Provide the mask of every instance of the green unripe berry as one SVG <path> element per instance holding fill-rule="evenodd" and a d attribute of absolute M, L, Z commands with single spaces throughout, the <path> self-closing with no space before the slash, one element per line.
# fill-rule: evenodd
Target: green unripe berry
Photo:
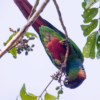
<path fill-rule="evenodd" d="M 2 43 L 4 44 L 5 47 L 7 43 L 6 42 Z"/>
<path fill-rule="evenodd" d="M 64 91 L 60 90 L 59 89 L 58 94 L 63 94 L 63 92 Z"/>
<path fill-rule="evenodd" d="M 30 49 L 27 50 L 30 51 Z"/>
<path fill-rule="evenodd" d="M 56 89 L 57 91 L 59 88 L 59 86 L 57 86 Z"/>
<path fill-rule="evenodd" d="M 33 49 L 30 50 L 33 51 Z"/>
<path fill-rule="evenodd" d="M 34 47 L 35 45 L 33 43 L 31 47 Z"/>
<path fill-rule="evenodd" d="M 54 80 L 58 80 L 57 76 L 56 78 L 55 76 Z"/>
<path fill-rule="evenodd" d="M 20 27 L 19 29 L 18 27 L 17 32 L 20 31 Z"/>

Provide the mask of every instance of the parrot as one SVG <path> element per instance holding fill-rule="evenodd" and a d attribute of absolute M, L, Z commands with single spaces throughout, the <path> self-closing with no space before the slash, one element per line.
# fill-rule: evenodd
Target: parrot
<path fill-rule="evenodd" d="M 65 73 L 67 74 L 65 78 L 64 83 L 65 87 L 72 89 L 74 89 L 81 85 L 86 78 L 86 73 L 83 65 L 84 59 L 84 57 L 81 51 L 75 43 L 69 38 L 68 37 L 68 41 L 66 41 L 65 36 L 65 34 L 60 31 L 50 23 L 46 20 L 44 19 L 39 15 L 38 17 L 32 25 L 32 26 L 38 34 L 41 42 L 42 42 L 44 48 L 47 54 L 54 65 L 59 69 L 61 69 L 61 65 L 64 61 L 65 56 L 66 52 L 66 45 L 67 47 L 66 42 L 67 44 L 69 40 L 69 51 L 67 60 L 66 65 Z M 14 0 L 15 3 L 18 7 L 26 19 L 28 19 L 28 15 L 29 16 L 31 12 L 32 6 L 27 0 Z"/>

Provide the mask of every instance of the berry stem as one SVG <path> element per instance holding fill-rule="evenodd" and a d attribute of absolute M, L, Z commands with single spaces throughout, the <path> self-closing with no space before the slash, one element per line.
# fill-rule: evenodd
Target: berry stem
<path fill-rule="evenodd" d="M 46 87 L 41 94 L 38 99 L 39 100 L 44 92 L 45 92 L 48 87 L 52 82 L 54 79 L 55 78 L 53 78 Z"/>
<path fill-rule="evenodd" d="M 41 94 L 38 99 L 39 100 L 44 92 L 46 91 L 48 87 L 52 82 L 57 75 L 59 75 L 60 72 L 62 72 L 62 69 L 54 75 L 53 78 L 46 87 Z"/>

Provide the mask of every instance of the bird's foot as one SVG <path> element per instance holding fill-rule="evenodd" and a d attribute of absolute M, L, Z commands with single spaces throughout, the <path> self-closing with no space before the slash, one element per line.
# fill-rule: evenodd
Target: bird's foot
<path fill-rule="evenodd" d="M 67 66 L 65 65 L 63 64 L 65 63 L 60 63 L 62 71 L 63 72 L 65 72 L 65 70 Z"/>
<path fill-rule="evenodd" d="M 67 46 L 67 44 L 70 44 L 70 41 L 65 39 L 65 40 L 61 42 L 62 45 Z"/>

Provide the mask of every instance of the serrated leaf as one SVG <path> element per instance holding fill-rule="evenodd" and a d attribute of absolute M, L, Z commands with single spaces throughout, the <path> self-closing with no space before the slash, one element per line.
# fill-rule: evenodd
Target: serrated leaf
<path fill-rule="evenodd" d="M 26 93 L 25 83 L 20 91 L 20 96 L 22 100 L 37 100 L 37 96 L 33 95 L 35 94 L 29 93 L 30 94 Z"/>
<path fill-rule="evenodd" d="M 98 8 L 93 8 L 91 9 L 86 10 L 88 11 L 85 10 L 83 15 L 82 16 L 84 19 L 84 23 L 92 22 L 90 21 L 96 16 L 98 12 Z"/>
<path fill-rule="evenodd" d="M 86 36 L 90 34 L 97 26 L 98 24 L 98 20 L 96 19 L 94 20 L 92 20 L 90 25 L 81 25 L 81 29 L 85 32 L 83 32 L 84 36 Z"/>
<path fill-rule="evenodd" d="M 89 58 L 90 57 L 92 59 L 96 58 L 95 57 L 95 46 L 96 38 L 96 34 L 99 32 L 95 31 L 97 32 L 94 32 L 87 37 L 87 41 L 83 49 L 83 53 L 84 57 Z"/>
<path fill-rule="evenodd" d="M 97 48 L 98 51 L 100 48 L 100 34 L 97 38 L 96 44 Z"/>
<path fill-rule="evenodd" d="M 100 57 L 100 48 L 97 52 L 96 57 L 98 60 Z"/>
<path fill-rule="evenodd" d="M 9 51 L 14 57 L 15 59 L 17 56 L 17 51 L 16 47 L 14 47 L 10 50 Z"/>
<path fill-rule="evenodd" d="M 46 93 L 45 96 L 45 100 L 56 100 L 56 97 L 50 94 Z"/>
<path fill-rule="evenodd" d="M 29 38 L 31 36 L 37 37 L 37 35 L 33 33 L 27 32 L 26 31 L 25 36 Z"/>
<path fill-rule="evenodd" d="M 86 0 L 86 8 L 85 6 L 86 9 L 89 8 L 94 4 L 100 0 Z"/>

